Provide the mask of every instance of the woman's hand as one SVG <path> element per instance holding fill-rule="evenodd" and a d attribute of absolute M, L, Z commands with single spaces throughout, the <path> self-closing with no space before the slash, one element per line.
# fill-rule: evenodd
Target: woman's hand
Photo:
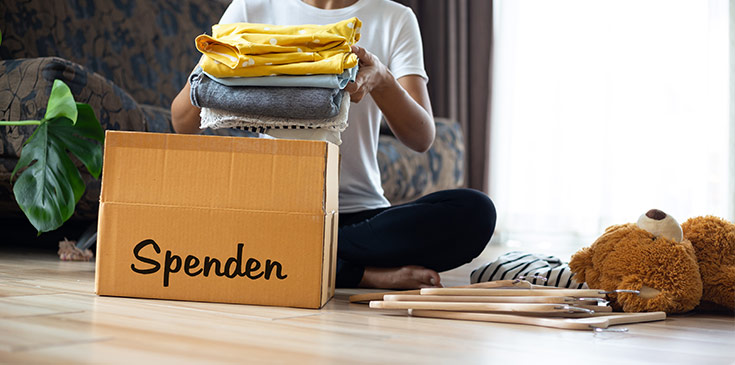
<path fill-rule="evenodd" d="M 425 80 L 419 75 L 406 75 L 397 80 L 388 69 L 377 57 L 361 47 L 352 46 L 352 50 L 359 58 L 359 70 L 355 82 L 349 84 L 345 89 L 351 94 L 351 101 L 359 102 L 368 92 L 383 114 L 388 125 L 396 137 L 408 147 L 418 152 L 424 152 L 428 150 L 434 141 L 435 129 L 431 106 Z"/>
<path fill-rule="evenodd" d="M 352 52 L 356 54 L 359 59 L 359 69 L 355 81 L 348 84 L 344 89 L 350 93 L 352 102 L 358 102 L 367 94 L 379 88 L 387 82 L 392 76 L 386 66 L 382 64 L 377 57 L 363 48 L 356 46 L 352 46 Z"/>

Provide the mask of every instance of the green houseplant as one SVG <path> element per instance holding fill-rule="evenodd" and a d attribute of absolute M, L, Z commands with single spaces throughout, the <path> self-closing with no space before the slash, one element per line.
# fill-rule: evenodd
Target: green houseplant
<path fill-rule="evenodd" d="M 45 115 L 42 120 L 8 121 L 0 121 L 0 125 L 37 125 L 31 136 L 24 142 L 19 160 L 11 175 L 11 182 L 17 176 L 13 188 L 15 199 L 26 216 L 39 234 L 57 229 L 72 216 L 76 205 L 85 191 L 85 184 L 69 153 L 81 161 L 92 176 L 99 178 L 102 167 L 102 145 L 104 141 L 104 132 L 91 107 L 83 103 L 76 103 L 68 86 L 60 80 L 54 80 Z"/>

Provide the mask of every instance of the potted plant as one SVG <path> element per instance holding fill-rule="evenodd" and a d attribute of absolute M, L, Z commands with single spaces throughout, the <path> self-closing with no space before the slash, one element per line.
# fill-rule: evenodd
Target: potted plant
<path fill-rule="evenodd" d="M 104 140 L 104 132 L 91 107 L 87 104 L 75 102 L 68 86 L 60 80 L 54 80 L 45 115 L 41 120 L 9 121 L 0 121 L 0 125 L 37 125 L 33 133 L 24 143 L 19 160 L 11 175 L 11 181 L 15 180 L 13 187 L 14 196 L 21 209 L 39 234 L 57 229 L 72 216 L 76 205 L 85 191 L 85 185 L 80 173 L 68 153 L 80 160 L 93 177 L 99 178 L 102 167 L 102 147 Z"/>

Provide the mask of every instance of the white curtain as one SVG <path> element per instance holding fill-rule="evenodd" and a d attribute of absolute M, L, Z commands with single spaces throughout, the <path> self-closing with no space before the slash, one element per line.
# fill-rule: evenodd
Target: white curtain
<path fill-rule="evenodd" d="M 608 225 L 632 222 L 649 209 L 658 208 L 674 216 L 680 223 L 693 216 L 710 214 L 733 220 L 731 155 L 729 5 L 727 0 L 495 0 L 495 31 L 490 166 L 490 191 L 498 209 L 497 239 L 514 245 L 531 243 L 589 245 Z"/>

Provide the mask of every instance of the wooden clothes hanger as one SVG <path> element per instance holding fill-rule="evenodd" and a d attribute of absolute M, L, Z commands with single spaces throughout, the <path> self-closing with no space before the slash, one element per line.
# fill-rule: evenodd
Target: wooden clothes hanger
<path fill-rule="evenodd" d="M 610 312 L 613 308 L 605 306 L 595 306 L 587 305 L 573 306 L 565 304 L 553 303 L 478 303 L 456 302 L 398 301 L 370 301 L 370 308 L 389 309 L 416 309 L 431 310 L 454 311 L 489 312 L 520 313 L 527 314 L 564 313 L 593 313 L 597 311 Z"/>
<path fill-rule="evenodd" d="M 591 298 L 606 298 L 606 292 L 595 289 L 550 289 L 545 287 L 544 289 L 503 289 L 469 288 L 425 288 L 420 290 L 420 295 L 449 295 L 472 296 L 565 296 Z"/>
<path fill-rule="evenodd" d="M 606 303 L 607 301 L 597 298 L 582 298 L 566 296 L 473 296 L 433 295 L 388 294 L 383 296 L 383 300 L 388 301 L 420 301 L 443 302 L 472 302 L 495 303 L 560 303 L 572 305 L 596 305 L 601 302 Z"/>
<path fill-rule="evenodd" d="M 520 324 L 565 329 L 577 330 L 604 329 L 614 325 L 666 320 L 666 312 L 622 313 L 595 313 L 586 318 L 548 318 L 507 314 L 464 312 L 425 310 L 412 309 L 408 311 L 410 316 L 463 320 Z"/>
<path fill-rule="evenodd" d="M 452 287 L 455 288 L 507 288 L 536 289 L 553 289 L 555 288 L 545 286 L 532 284 L 525 280 L 513 279 L 515 280 L 502 280 L 478 283 L 462 286 Z M 421 293 L 421 289 L 417 289 L 413 290 L 394 291 L 359 294 L 353 295 L 348 298 L 351 303 L 367 303 L 376 300 L 382 300 L 385 295 L 405 294 L 412 295 L 417 295 Z"/>
<path fill-rule="evenodd" d="M 609 292 L 597 289 L 571 289 L 557 288 L 535 285 L 523 280 L 504 280 L 451 288 L 427 288 L 418 290 L 400 291 L 364 294 L 350 297 L 350 302 L 359 302 L 369 300 L 370 308 L 391 309 L 406 309 L 411 316 L 521 324 L 567 329 L 604 329 L 611 325 L 663 320 L 667 315 L 663 312 L 641 313 L 612 313 L 612 308 L 607 305 L 606 296 Z"/>

